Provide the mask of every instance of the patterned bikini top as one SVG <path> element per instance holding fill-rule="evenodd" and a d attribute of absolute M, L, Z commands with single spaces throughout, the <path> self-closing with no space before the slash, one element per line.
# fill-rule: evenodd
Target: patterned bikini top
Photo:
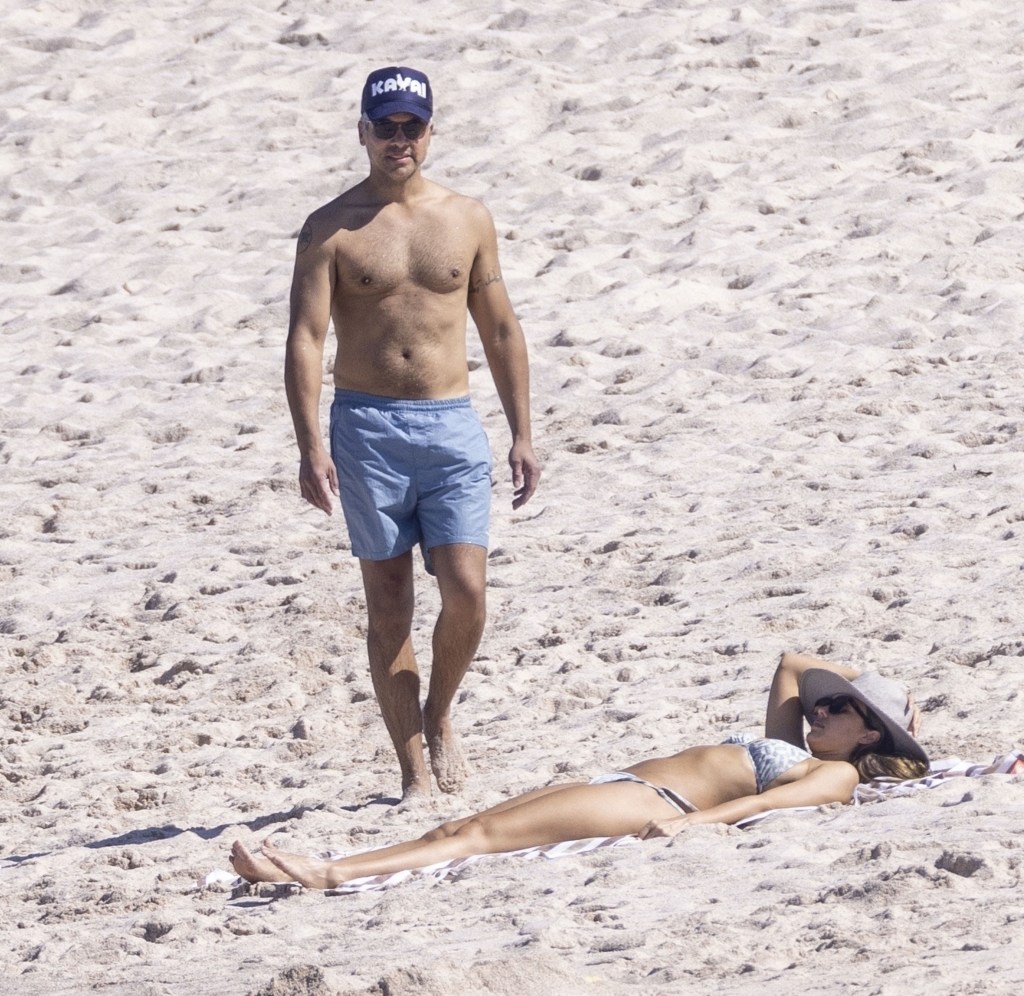
<path fill-rule="evenodd" d="M 809 752 L 786 741 L 770 738 L 757 738 L 748 733 L 730 735 L 723 743 L 741 745 L 745 747 L 754 769 L 758 795 L 781 775 L 796 765 L 812 756 Z"/>

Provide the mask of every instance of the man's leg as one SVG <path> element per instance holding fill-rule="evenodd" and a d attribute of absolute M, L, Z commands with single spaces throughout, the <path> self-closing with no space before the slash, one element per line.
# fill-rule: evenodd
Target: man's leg
<path fill-rule="evenodd" d="M 423 754 L 423 719 L 419 702 L 420 682 L 411 639 L 414 598 L 412 555 L 410 551 L 395 558 L 383 561 L 360 560 L 368 613 L 367 648 L 371 675 L 380 710 L 398 756 L 401 772 L 403 799 L 430 794 L 430 781 Z"/>
<path fill-rule="evenodd" d="M 457 792 L 465 782 L 466 766 L 450 721 L 450 707 L 458 688 L 478 649 L 486 618 L 486 548 L 473 544 L 460 543 L 435 546 L 430 551 L 443 605 L 433 633 L 433 657 L 427 697 L 423 709 L 423 724 L 433 772 L 440 789 L 445 792 Z"/>

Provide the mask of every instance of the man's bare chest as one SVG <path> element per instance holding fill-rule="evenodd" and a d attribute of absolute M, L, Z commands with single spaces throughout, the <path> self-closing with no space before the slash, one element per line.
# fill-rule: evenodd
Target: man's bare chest
<path fill-rule="evenodd" d="M 436 293 L 450 293 L 467 285 L 475 254 L 475 247 L 457 225 L 448 226 L 437 222 L 422 222 L 411 226 L 383 222 L 369 223 L 359 230 L 347 232 L 338 242 L 336 254 L 337 276 L 344 292 L 382 294 L 408 287 Z"/>

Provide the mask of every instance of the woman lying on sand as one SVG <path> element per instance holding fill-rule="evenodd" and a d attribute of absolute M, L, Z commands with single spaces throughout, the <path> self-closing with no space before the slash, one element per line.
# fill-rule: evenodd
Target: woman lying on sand
<path fill-rule="evenodd" d="M 907 779 L 921 777 L 928 769 L 928 756 L 915 739 L 918 714 L 905 690 L 886 678 L 806 656 L 784 653 L 771 683 L 763 739 L 734 737 L 719 745 L 693 747 L 669 757 L 650 759 L 584 783 L 554 785 L 529 792 L 477 814 L 448 822 L 415 840 L 331 861 L 278 851 L 268 840 L 257 857 L 236 840 L 230 858 L 235 871 L 249 881 L 298 882 L 312 888 L 332 888 L 352 879 L 413 869 L 472 855 L 496 853 L 578 839 L 636 834 L 642 839 L 675 835 L 688 827 L 706 823 L 733 823 L 772 809 L 850 802 L 857 783 L 880 777 Z M 810 723 L 804 750 L 803 717 Z"/>

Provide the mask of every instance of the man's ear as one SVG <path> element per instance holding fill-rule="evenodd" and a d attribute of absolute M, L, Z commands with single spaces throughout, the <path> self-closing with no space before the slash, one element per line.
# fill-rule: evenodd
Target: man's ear
<path fill-rule="evenodd" d="M 366 147 L 366 142 L 364 132 L 364 123 L 361 119 L 357 121 L 357 132 L 360 145 Z"/>

